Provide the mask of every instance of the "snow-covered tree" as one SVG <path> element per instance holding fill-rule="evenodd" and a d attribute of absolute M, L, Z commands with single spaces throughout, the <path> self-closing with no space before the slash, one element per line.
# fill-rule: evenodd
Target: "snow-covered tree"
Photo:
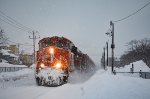
<path fill-rule="evenodd" d="M 4 33 L 5 33 L 3 29 L 0 29 L 0 45 L 6 45 L 7 43 L 8 38 L 6 36 Z"/>

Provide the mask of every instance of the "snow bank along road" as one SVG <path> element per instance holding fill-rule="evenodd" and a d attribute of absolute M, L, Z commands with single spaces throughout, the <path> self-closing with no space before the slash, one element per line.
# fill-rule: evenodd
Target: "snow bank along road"
<path fill-rule="evenodd" d="M 83 76 L 77 72 L 72 73 L 69 79 L 69 83 L 66 84 L 58 87 L 52 87 L 36 86 L 36 84 L 34 78 L 34 74 L 33 70 L 29 69 L 25 69 L 17 72 L 11 73 L 1 73 L 0 76 L 0 99 L 150 99 L 150 93 L 149 95 L 150 89 L 150 80 L 148 79 L 144 79 L 136 77 L 125 76 L 121 75 L 112 75 L 108 69 L 108 71 L 98 70 L 92 77 L 88 77 L 87 74 Z"/>
<path fill-rule="evenodd" d="M 0 73 L 0 99 L 36 99 L 40 96 L 46 94 L 47 92 L 51 92 L 54 89 L 56 89 L 56 87 L 52 87 L 38 86 L 36 84 L 34 76 L 34 70 L 30 69 L 25 69 L 15 72 L 6 72 Z M 89 79 L 93 74 L 93 73 L 86 74 L 86 76 L 83 72 L 82 74 L 79 72 L 72 72 L 69 78 L 69 84 L 75 84 L 82 83 Z M 62 87 L 63 86 L 59 86 L 58 88 Z"/>
<path fill-rule="evenodd" d="M 34 79 L 34 71 L 30 69 L 23 69 L 25 70 L 16 71 L 18 72 L 2 73 L 0 75 L 0 99 L 33 99 L 37 97 L 43 93 L 45 93 L 53 88 L 41 87 L 36 86 L 36 83 Z"/>

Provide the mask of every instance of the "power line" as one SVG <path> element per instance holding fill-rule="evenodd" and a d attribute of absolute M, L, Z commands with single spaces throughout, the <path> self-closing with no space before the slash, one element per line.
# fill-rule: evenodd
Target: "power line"
<path fill-rule="evenodd" d="M 14 23 L 19 26 L 28 30 L 32 31 L 32 29 L 18 22 L 9 16 L 4 13 L 5 12 L 0 11 L 0 12 L 3 16 L 1 17 L 3 17 L 13 23 Z"/>
<path fill-rule="evenodd" d="M 32 29 L 20 23 L 9 16 L 5 14 L 5 13 L 0 10 L 0 16 L 4 17 L 2 18 L 0 18 L 0 20 L 16 28 L 29 33 L 33 33 L 30 31 L 34 31 Z M 35 33 L 40 34 L 42 33 L 39 33 L 37 30 Z"/>
<path fill-rule="evenodd" d="M 23 28 L 18 27 L 15 25 L 11 23 L 10 23 L 7 21 L 1 18 L 0 19 L 0 20 L 12 26 L 13 27 L 14 27 L 23 31 L 28 32 L 28 31 L 23 29 Z"/>
<path fill-rule="evenodd" d="M 31 47 L 26 47 L 28 48 L 24 48 L 24 50 L 28 50 L 33 48 Z"/>
<path fill-rule="evenodd" d="M 129 15 L 121 19 L 114 21 L 112 22 L 119 22 L 124 20 L 136 14 L 142 10 L 143 9 L 150 4 L 150 2 L 149 2 L 142 7 L 136 11 Z"/>
<path fill-rule="evenodd" d="M 24 30 L 28 31 L 32 31 L 32 29 L 18 22 L 4 13 L 5 12 L 0 11 L 0 15 L 4 18 L 5 18 L 5 21 L 7 24 L 8 22 L 18 27 L 23 29 Z M 6 21 L 7 19 L 7 22 Z"/>
<path fill-rule="evenodd" d="M 17 45 L 17 44 L 25 46 L 33 46 L 33 45 L 22 43 L 17 43 L 9 40 L 7 41 L 13 43 Z"/>

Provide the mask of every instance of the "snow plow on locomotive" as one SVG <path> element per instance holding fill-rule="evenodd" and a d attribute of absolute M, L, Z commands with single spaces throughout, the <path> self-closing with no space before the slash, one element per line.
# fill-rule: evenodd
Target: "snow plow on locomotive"
<path fill-rule="evenodd" d="M 67 83 L 69 75 L 70 72 L 75 70 L 76 69 L 83 70 L 87 70 L 93 68 L 95 68 L 95 66 L 93 62 L 88 56 L 87 54 L 84 54 L 80 51 L 75 46 L 71 41 L 66 38 L 62 37 L 52 36 L 54 37 L 49 37 L 41 39 L 39 42 L 39 49 L 36 53 L 36 72 L 35 76 L 37 84 L 40 85 L 57 86 Z"/>

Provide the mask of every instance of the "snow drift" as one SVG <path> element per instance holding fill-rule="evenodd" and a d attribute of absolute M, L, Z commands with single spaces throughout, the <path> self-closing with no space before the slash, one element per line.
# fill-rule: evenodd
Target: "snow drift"
<path fill-rule="evenodd" d="M 150 68 L 141 60 L 140 61 L 134 62 L 133 61 L 134 68 L 134 72 L 139 72 L 141 69 L 143 73 L 144 72 L 150 72 Z M 130 68 L 132 67 L 132 63 L 128 64 L 130 65 L 125 65 L 125 66 L 120 68 L 116 68 L 116 72 L 117 71 L 130 72 Z"/>

